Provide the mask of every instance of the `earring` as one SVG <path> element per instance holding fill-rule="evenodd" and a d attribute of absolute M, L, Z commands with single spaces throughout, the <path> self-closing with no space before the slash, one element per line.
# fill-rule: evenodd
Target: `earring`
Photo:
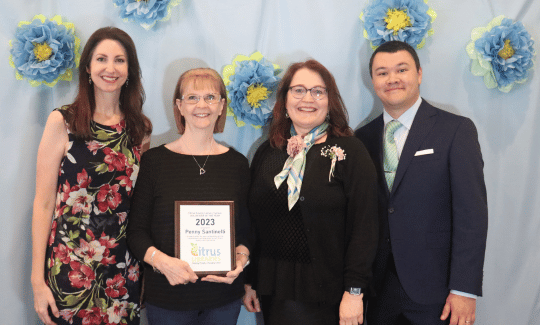
<path fill-rule="evenodd" d="M 128 86 L 129 78 L 127 78 L 125 84 L 126 88 Z"/>
<path fill-rule="evenodd" d="M 285 116 L 287 118 L 289 118 L 289 115 L 286 111 Z"/>
<path fill-rule="evenodd" d="M 89 84 L 91 85 L 92 84 L 92 80 L 90 75 L 89 77 L 88 81 L 89 79 Z"/>
<path fill-rule="evenodd" d="M 325 119 L 328 123 L 330 121 L 330 117 L 329 113 L 328 113 Z"/>

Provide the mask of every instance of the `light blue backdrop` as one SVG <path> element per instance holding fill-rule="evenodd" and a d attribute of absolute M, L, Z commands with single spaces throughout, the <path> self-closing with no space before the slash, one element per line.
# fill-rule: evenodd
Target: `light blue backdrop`
<path fill-rule="evenodd" d="M 220 71 L 238 54 L 250 55 L 256 50 L 285 69 L 290 63 L 311 57 L 320 61 L 334 74 L 350 115 L 351 126 L 356 129 L 381 112 L 381 105 L 371 89 L 368 67 L 371 48 L 363 37 L 359 16 L 367 0 L 352 1 L 294 0 L 221 0 L 185 0 L 173 9 L 171 21 L 157 24 L 150 32 L 132 23 L 124 23 L 110 0 L 83 1 L 79 0 L 2 0 L 0 14 L 0 149 L 2 156 L 0 167 L 0 324 L 37 324 L 29 278 L 31 266 L 31 217 L 37 149 L 47 116 L 53 108 L 73 101 L 76 83 L 60 82 L 55 88 L 30 86 L 26 81 L 15 81 L 14 71 L 8 64 L 9 50 L 8 41 L 12 39 L 18 22 L 42 13 L 49 18 L 57 14 L 76 25 L 76 31 L 83 45 L 96 28 L 111 25 L 120 27 L 131 35 L 137 46 L 147 98 L 144 110 L 154 124 L 153 147 L 176 138 L 171 102 L 175 83 L 180 73 L 191 67 L 208 66 Z M 540 240 L 540 146 L 536 145 L 540 137 L 540 74 L 536 70 L 529 81 L 507 94 L 486 88 L 481 78 L 472 76 L 469 71 L 470 63 L 465 48 L 473 28 L 486 25 L 493 18 L 502 14 L 522 21 L 534 39 L 539 40 L 540 0 L 430 0 L 429 5 L 439 14 L 433 26 L 435 33 L 419 53 L 424 72 L 421 94 L 425 99 L 442 108 L 471 118 L 476 124 L 484 158 L 489 205 L 489 228 L 484 277 L 484 297 L 477 300 L 477 324 L 540 324 Z M 250 157 L 264 133 L 249 126 L 237 128 L 232 118 L 228 118 L 225 132 L 217 138 Z M 243 312 L 239 324 L 255 324 L 254 316 Z"/>

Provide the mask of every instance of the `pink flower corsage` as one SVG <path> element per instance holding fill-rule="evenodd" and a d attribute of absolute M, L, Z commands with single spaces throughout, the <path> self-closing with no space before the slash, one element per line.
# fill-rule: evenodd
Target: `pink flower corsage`
<path fill-rule="evenodd" d="M 298 153 L 306 147 L 306 145 L 303 139 L 300 135 L 295 135 L 297 136 L 292 136 L 289 140 L 288 138 L 287 152 L 289 156 L 294 158 Z"/>
<path fill-rule="evenodd" d="M 331 181 L 331 177 L 334 176 L 334 173 L 336 161 L 341 161 L 345 159 L 346 155 L 343 149 L 334 145 L 335 146 L 328 146 L 330 145 L 323 147 L 321 150 L 321 155 L 325 157 L 327 157 L 331 159 L 331 166 L 329 174 L 329 182 Z"/>

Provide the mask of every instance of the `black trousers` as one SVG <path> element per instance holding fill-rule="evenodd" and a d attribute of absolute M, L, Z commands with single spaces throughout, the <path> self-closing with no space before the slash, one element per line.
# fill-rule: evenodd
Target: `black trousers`
<path fill-rule="evenodd" d="M 328 304 L 312 302 L 300 302 L 292 300 L 285 300 L 277 299 L 273 296 L 263 295 L 261 298 L 261 307 L 265 325 L 297 325 L 301 324 L 318 325 L 335 325 L 339 324 L 339 304 Z"/>

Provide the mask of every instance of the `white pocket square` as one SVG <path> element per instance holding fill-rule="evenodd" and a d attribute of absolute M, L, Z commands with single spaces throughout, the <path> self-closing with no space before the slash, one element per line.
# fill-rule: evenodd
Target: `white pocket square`
<path fill-rule="evenodd" d="M 426 150 L 417 151 L 415 154 L 415 156 L 420 156 L 424 155 L 433 154 L 434 152 L 434 150 L 432 149 L 424 149 Z"/>

